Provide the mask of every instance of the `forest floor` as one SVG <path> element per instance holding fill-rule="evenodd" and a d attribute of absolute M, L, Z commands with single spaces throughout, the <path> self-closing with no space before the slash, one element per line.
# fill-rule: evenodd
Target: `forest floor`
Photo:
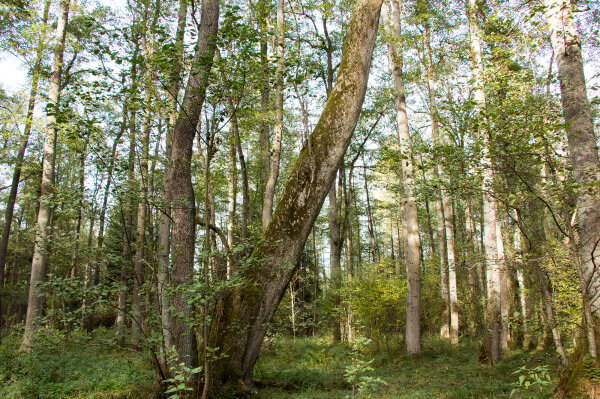
<path fill-rule="evenodd" d="M 299 399 L 338 398 L 352 398 L 352 385 L 348 380 L 355 380 L 356 398 L 445 398 L 449 399 L 484 398 L 550 398 L 556 385 L 556 357 L 550 352 L 539 350 L 529 352 L 509 351 L 498 365 L 493 367 L 477 363 L 478 349 L 477 343 L 465 342 L 456 347 L 437 338 L 425 338 L 421 355 L 413 358 L 405 356 L 401 343 L 390 344 L 388 349 L 371 344 L 364 348 L 361 355 L 344 345 L 330 346 L 327 339 L 302 338 L 295 341 L 287 338 L 276 340 L 271 349 L 260 357 L 255 372 L 255 379 L 265 381 L 264 387 L 258 391 L 257 397 L 263 399 L 295 398 Z M 367 361 L 373 370 L 354 371 Z M 365 382 L 363 391 L 359 392 L 361 380 Z"/>
<path fill-rule="evenodd" d="M 509 351 L 498 365 L 491 367 L 477 363 L 477 343 L 465 342 L 456 347 L 436 338 L 424 339 L 422 355 L 411 359 L 403 354 L 401 343 L 391 343 L 388 348 L 378 348 L 374 343 L 365 343 L 359 348 L 346 345 L 330 345 L 327 338 L 279 338 L 272 338 L 257 364 L 255 374 L 257 385 L 256 398 L 267 399 L 352 398 L 352 385 L 357 398 L 549 398 L 555 386 L 555 357 L 552 353 L 540 350 L 528 352 Z M 111 332 L 106 331 L 89 336 L 65 336 L 57 332 L 46 334 L 30 355 L 18 352 L 19 336 L 15 333 L 4 336 L 0 348 L 0 398 L 79 398 L 112 399 L 125 398 L 140 399 L 150 397 L 158 390 L 148 356 L 128 349 L 110 347 L 101 343 Z"/>

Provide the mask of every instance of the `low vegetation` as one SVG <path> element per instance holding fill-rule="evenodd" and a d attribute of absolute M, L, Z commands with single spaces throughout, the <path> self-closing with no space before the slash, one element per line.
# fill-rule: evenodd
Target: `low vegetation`
<path fill-rule="evenodd" d="M 477 363 L 478 342 L 465 341 L 454 347 L 442 339 L 429 337 L 423 340 L 423 353 L 417 357 L 406 357 L 400 340 L 389 342 L 389 349 L 382 350 L 374 341 L 358 339 L 359 345 L 338 344 L 331 346 L 329 337 L 308 337 L 296 338 L 278 335 L 269 338 L 255 369 L 256 388 L 253 397 L 267 399 L 351 398 L 354 390 L 354 398 L 550 398 L 556 385 L 556 358 L 551 350 L 509 351 L 501 363 L 494 367 Z M 33 351 L 26 354 L 18 351 L 20 335 L 15 332 L 3 338 L 0 351 L 0 397 L 8 399 L 17 398 L 63 399 L 72 398 L 117 399 L 158 397 L 158 386 L 149 357 L 111 343 L 112 331 L 100 329 L 91 334 L 77 332 L 67 335 L 54 330 L 43 330 Z M 221 398 L 235 397 L 225 390 Z"/>

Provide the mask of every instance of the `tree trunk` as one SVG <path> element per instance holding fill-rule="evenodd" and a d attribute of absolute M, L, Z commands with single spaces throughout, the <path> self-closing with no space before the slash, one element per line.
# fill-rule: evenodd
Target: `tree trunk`
<path fill-rule="evenodd" d="M 516 224 L 513 235 L 513 244 L 515 255 L 516 274 L 518 287 L 518 294 L 520 309 L 522 337 L 522 347 L 525 351 L 529 348 L 530 342 L 527 307 L 527 294 L 525 284 L 525 279 L 523 273 L 523 258 L 521 238 L 521 231 L 519 227 L 519 213 L 514 211 L 514 217 Z"/>
<path fill-rule="evenodd" d="M 335 179 L 328 193 L 329 205 L 329 230 L 330 252 L 330 276 L 332 284 L 332 288 L 334 299 L 334 304 L 337 311 L 334 311 L 330 323 L 332 330 L 332 343 L 334 344 L 341 341 L 341 324 L 340 326 L 341 299 L 339 291 L 341 287 L 341 248 L 342 244 L 340 234 L 340 212 L 339 193 L 336 192 Z"/>
<path fill-rule="evenodd" d="M 59 110 L 59 103 L 62 69 L 70 0 L 61 0 L 56 31 L 54 52 L 49 90 L 49 99 L 47 109 L 47 131 L 43 148 L 44 152 L 42 170 L 41 193 L 36 225 L 36 232 L 30 280 L 27 313 L 22 346 L 26 348 L 30 347 L 40 326 L 40 321 L 43 311 L 43 299 L 39 285 L 45 281 L 46 272 L 47 247 L 49 236 L 49 226 L 51 210 L 51 203 L 54 192 L 56 143 L 58 127 L 57 122 L 57 114 Z"/>
<path fill-rule="evenodd" d="M 459 339 L 459 324 L 458 301 L 455 254 L 454 247 L 454 233 L 450 215 L 450 208 L 448 198 L 443 189 L 441 193 L 444 210 L 445 229 L 447 246 L 448 264 L 448 276 L 450 308 L 450 340 L 452 344 L 457 344 Z"/>
<path fill-rule="evenodd" d="M 123 112 L 123 122 L 118 134 L 114 139 L 111 151 L 110 163 L 108 168 L 105 189 L 104 187 L 103 201 L 99 216 L 99 227 L 97 241 L 98 249 L 102 250 L 104 242 L 104 234 L 106 214 L 108 207 L 108 202 L 113 175 L 117 148 L 120 143 L 121 138 L 126 129 L 127 123 L 127 106 L 125 106 Z M 99 283 L 101 266 L 100 262 L 97 262 L 94 271 L 93 284 L 96 285 Z"/>
<path fill-rule="evenodd" d="M 374 264 L 378 261 L 378 247 L 376 238 L 375 229 L 372 210 L 370 199 L 368 180 L 366 170 L 367 170 L 367 166 L 364 159 L 364 152 L 363 155 L 363 176 L 365 192 L 367 209 L 367 226 L 371 244 L 371 259 Z"/>
<path fill-rule="evenodd" d="M 159 232 L 159 245 L 157 279 L 157 291 L 161 316 L 162 332 L 165 351 L 165 357 L 168 364 L 169 371 L 172 375 L 173 362 L 169 363 L 168 353 L 173 349 L 173 340 L 171 328 L 170 303 L 170 297 L 165 293 L 165 289 L 170 283 L 170 272 L 169 268 L 171 243 L 171 203 L 170 182 L 172 170 L 172 146 L 173 134 L 177 120 L 177 108 L 182 68 L 183 46 L 187 16 L 187 0 L 180 0 L 179 6 L 177 27 L 175 43 L 176 49 L 171 73 L 168 102 L 168 116 L 167 131 L 165 141 L 165 159 L 163 177 L 163 205 L 160 219 Z"/>
<path fill-rule="evenodd" d="M 444 188 L 440 186 L 437 200 L 438 228 L 439 240 L 445 242 L 440 244 L 440 266 L 442 270 L 442 296 L 444 303 L 444 317 L 441 335 L 445 338 L 449 338 L 453 344 L 458 343 L 459 322 L 456 274 L 455 267 L 454 235 L 450 218 L 450 208 L 447 194 Z M 423 23 L 425 30 L 425 43 L 427 66 L 427 76 L 431 125 L 432 137 L 434 145 L 440 142 L 438 123 L 438 115 L 436 103 L 435 81 L 430 40 L 431 30 L 428 18 Z M 439 180 L 444 173 L 443 167 L 440 161 L 436 158 L 436 174 Z"/>
<path fill-rule="evenodd" d="M 261 162 L 260 187 L 261 198 L 264 200 L 266 185 L 269 178 L 271 153 L 270 155 L 269 119 L 268 115 L 270 98 L 269 75 L 268 46 L 268 41 L 267 37 L 269 10 L 267 6 L 267 0 L 258 0 L 258 22 L 260 34 L 260 64 L 262 69 L 262 73 L 260 85 L 261 106 L 259 148 L 260 146 Z"/>
<path fill-rule="evenodd" d="M 597 267 L 600 261 L 600 201 L 596 184 L 600 180 L 598 151 L 589 101 L 587 97 L 581 48 L 577 34 L 570 0 L 544 0 L 546 16 L 551 30 L 552 46 L 556 55 L 561 91 L 561 96 L 569 149 L 569 155 L 573 169 L 573 177 L 579 188 L 577 198 L 578 229 L 579 235 L 578 246 L 580 261 L 580 270 L 583 295 L 587 299 L 593 318 L 600 318 L 600 271 Z"/>
<path fill-rule="evenodd" d="M 133 300 L 134 306 L 133 313 L 134 323 L 132 326 L 132 343 L 137 346 L 144 324 L 143 308 L 139 294 L 141 289 L 145 282 L 144 271 L 144 264 L 147 258 L 145 244 L 148 201 L 149 173 L 149 151 L 152 113 L 153 73 L 151 64 L 153 55 L 153 36 L 154 22 L 147 29 L 143 38 L 145 72 L 144 73 L 144 116 L 142 124 L 141 151 L 139 158 L 139 174 L 140 178 L 139 197 L 137 215 L 134 272 L 134 279 Z"/>
<path fill-rule="evenodd" d="M 249 214 L 250 199 L 248 178 L 247 171 L 246 163 L 242 147 L 240 138 L 239 131 L 236 131 L 236 144 L 239 162 L 240 162 L 240 167 L 242 182 L 242 210 L 240 232 L 240 240 L 244 243 L 247 239 L 247 230 Z"/>
<path fill-rule="evenodd" d="M 32 81 L 30 91 L 25 125 L 15 163 L 10 192 L 7 201 L 2 236 L 0 240 L 0 288 L 4 285 L 5 275 L 5 266 L 11 226 L 12 222 L 14 209 L 25 153 L 33 123 L 33 117 L 37 94 L 44 52 L 44 46 L 46 39 L 48 17 L 51 0 L 46 0 L 45 2 L 41 24 L 42 27 L 39 36 L 38 44 L 36 50 L 36 57 L 32 72 Z M 0 296 L 0 315 L 2 311 L 1 294 Z M 0 318 L 0 326 L 2 325 Z"/>
<path fill-rule="evenodd" d="M 116 335 L 118 340 L 122 342 L 125 338 L 125 323 L 127 314 L 126 312 L 128 292 L 127 282 L 130 275 L 132 263 L 132 250 L 133 202 L 133 188 L 135 176 L 135 151 L 136 129 L 136 113 L 135 108 L 131 102 L 137 90 L 137 57 L 139 49 L 139 41 L 137 36 L 134 36 L 134 49 L 131 68 L 131 85 L 127 107 L 124 107 L 124 112 L 129 112 L 128 131 L 129 129 L 129 146 L 127 176 L 125 199 L 121 201 L 121 212 L 124 231 L 123 238 L 122 261 L 120 275 L 120 282 L 118 302 L 118 311 L 116 323 Z"/>
<path fill-rule="evenodd" d="M 272 219 L 260 242 L 251 256 L 253 267 L 245 269 L 242 274 L 250 283 L 226 297 L 218 307 L 217 314 L 220 320 L 216 321 L 211 335 L 215 341 L 214 346 L 220 348 L 219 353 L 230 355 L 219 360 L 220 366 L 216 371 L 219 381 L 242 378 L 246 385 L 251 385 L 253 370 L 267 327 L 294 273 L 309 233 L 331 186 L 357 123 L 364 98 L 379 19 L 381 0 L 359 0 L 356 5 L 353 18 L 346 36 L 342 59 L 335 85 L 311 137 L 312 149 L 303 148 L 292 170 Z"/>
<path fill-rule="evenodd" d="M 387 0 L 386 5 L 391 15 L 391 22 L 388 10 L 384 10 L 384 18 L 387 32 L 395 40 L 388 42 L 388 51 L 390 63 L 392 70 L 396 108 L 397 132 L 400 145 L 401 165 L 404 187 L 404 214 L 407 231 L 406 242 L 406 264 L 408 280 L 406 331 L 405 337 L 407 353 L 412 356 L 420 353 L 420 299 L 421 295 L 420 268 L 420 243 L 417 207 L 415 196 L 415 179 L 412 160 L 412 154 L 406 109 L 406 101 L 403 80 L 403 61 L 402 48 L 398 42 L 401 38 L 401 27 L 400 18 L 402 2 L 398 0 Z"/>
<path fill-rule="evenodd" d="M 483 153 L 481 162 L 483 170 L 484 214 L 484 242 L 487 268 L 486 331 L 479 360 L 486 362 L 497 363 L 500 359 L 501 335 L 501 310 L 500 269 L 498 254 L 496 229 L 497 215 L 497 207 L 493 192 L 493 176 L 492 163 L 489 153 L 489 133 L 487 129 L 486 122 L 482 114 L 486 106 L 486 98 L 483 82 L 483 63 L 481 47 L 481 34 L 477 19 L 478 7 L 476 0 L 468 0 L 467 11 L 469 23 L 470 42 L 472 61 L 472 72 L 474 83 L 474 97 L 477 116 L 479 123 L 479 135 L 483 143 Z"/>
<path fill-rule="evenodd" d="M 83 207 L 85 188 L 85 162 L 87 142 L 84 146 L 79 155 L 80 164 L 78 193 L 80 196 L 77 206 L 77 215 L 75 231 L 74 244 L 72 256 L 72 260 L 71 269 L 72 276 L 76 276 L 76 267 L 78 263 L 79 250 L 81 231 L 81 227 Z"/>
<path fill-rule="evenodd" d="M 536 263 L 533 266 L 538 278 L 539 285 L 542 296 L 542 302 L 545 312 L 547 323 L 551 331 L 556 350 L 559 355 L 559 369 L 564 370 L 568 363 L 568 360 L 562 344 L 560 333 L 556 324 L 551 294 L 550 291 L 550 284 L 549 277 L 545 271 Z"/>
<path fill-rule="evenodd" d="M 230 117 L 228 143 L 229 148 L 228 157 L 228 205 L 227 228 L 227 241 L 230 248 L 233 248 L 234 242 L 234 230 L 236 207 L 237 186 L 236 149 L 236 139 L 239 134 L 237 115 L 235 108 L 230 108 Z M 233 271 L 233 259 L 228 256 L 227 265 L 227 277 L 229 278 Z"/>
<path fill-rule="evenodd" d="M 194 262 L 196 213 L 194 195 L 191 178 L 191 162 L 194 140 L 208 82 L 208 73 L 211 68 L 216 45 L 215 40 L 218 30 L 219 0 L 202 0 L 201 22 L 198 28 L 198 40 L 193 62 L 178 119 L 173 132 L 172 143 L 172 167 L 168 189 L 171 194 L 173 231 L 172 244 L 172 269 L 171 284 L 175 287 L 181 288 L 193 283 L 192 276 Z M 171 319 L 172 333 L 177 359 L 176 364 L 182 363 L 189 368 L 197 366 L 197 349 L 194 329 L 188 323 L 193 318 L 192 309 L 184 292 L 178 290 L 170 300 L 174 311 Z M 195 387 L 194 376 L 189 376 L 190 386 Z"/>
<path fill-rule="evenodd" d="M 275 120 L 273 132 L 273 137 L 272 150 L 270 154 L 270 165 L 268 178 L 266 182 L 263 200 L 262 219 L 263 229 L 266 229 L 272 218 L 275 189 L 279 174 L 282 134 L 283 132 L 283 117 L 284 95 L 283 79 L 284 65 L 284 25 L 283 0 L 277 0 L 277 49 L 276 54 L 277 58 L 275 79 L 276 85 L 275 110 Z"/>
<path fill-rule="evenodd" d="M 502 222 L 497 218 L 496 225 L 496 233 L 497 243 L 498 259 L 500 271 L 500 284 L 501 306 L 501 322 L 502 326 L 501 335 L 501 349 L 508 349 L 508 343 L 510 331 L 509 330 L 510 296 L 509 293 L 510 289 L 508 279 L 508 275 L 507 264 L 505 255 L 502 228 Z"/>
<path fill-rule="evenodd" d="M 450 339 L 450 304 L 448 278 L 448 271 L 447 254 L 445 232 L 445 216 L 443 210 L 443 204 L 442 200 L 438 198 L 436 201 L 437 217 L 437 230 L 439 246 L 440 268 L 440 288 L 443 305 L 442 314 L 442 325 L 440 331 L 440 336 L 445 339 Z"/>

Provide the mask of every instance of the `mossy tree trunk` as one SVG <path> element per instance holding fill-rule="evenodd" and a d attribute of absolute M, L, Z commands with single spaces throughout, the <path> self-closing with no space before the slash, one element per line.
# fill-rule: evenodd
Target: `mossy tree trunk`
<path fill-rule="evenodd" d="M 577 35 L 572 7 L 570 0 L 544 0 L 546 17 L 551 31 L 551 39 L 557 63 L 561 92 L 561 97 L 570 157 L 575 183 L 579 185 L 576 206 L 578 225 L 575 245 L 583 297 L 584 313 L 588 331 L 586 335 L 588 342 L 575 359 L 575 363 L 568 372 L 570 381 L 566 386 L 567 391 L 580 376 L 582 359 L 588 355 L 596 359 L 596 341 L 599 331 L 595 322 L 600 316 L 600 271 L 597 267 L 600 261 L 600 199 L 597 186 L 600 179 L 598 149 L 590 105 L 588 98 L 584 74 L 581 44 Z"/>
<path fill-rule="evenodd" d="M 211 346 L 219 348 L 217 354 L 222 356 L 215 364 L 214 372 L 218 382 L 241 379 L 248 386 L 252 384 L 253 368 L 269 323 L 296 270 L 303 248 L 316 218 L 329 191 L 349 143 L 358 120 L 364 99 L 377 31 L 382 0 L 359 0 L 356 5 L 353 19 L 349 26 L 344 45 L 342 58 L 337 79 L 321 116 L 311 136 L 311 148 L 303 148 L 291 172 L 270 224 L 264 233 L 263 238 L 252 254 L 247 265 L 240 273 L 246 282 L 243 287 L 229 294 L 219 303 L 211 335 Z"/>
<path fill-rule="evenodd" d="M 587 297 L 592 315 L 596 318 L 600 317 L 600 271 L 597 266 L 600 262 L 600 198 L 598 194 L 597 184 L 600 179 L 598 150 L 591 111 L 586 89 L 581 48 L 574 23 L 570 0 L 544 0 L 546 15 L 551 31 L 552 46 L 556 55 L 561 91 L 561 95 L 571 163 L 573 167 L 573 176 L 579 188 L 577 197 L 578 231 L 579 239 L 578 246 L 584 296 Z"/>

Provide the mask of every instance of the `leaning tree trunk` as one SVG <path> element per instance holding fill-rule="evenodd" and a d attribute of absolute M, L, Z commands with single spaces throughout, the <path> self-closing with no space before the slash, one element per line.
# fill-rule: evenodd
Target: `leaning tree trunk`
<path fill-rule="evenodd" d="M 45 282 L 46 274 L 47 247 L 49 236 L 49 227 L 51 208 L 51 202 L 54 191 L 55 169 L 55 154 L 58 129 L 57 125 L 62 69 L 70 0 L 61 0 L 56 31 L 54 52 L 49 90 L 49 99 L 47 109 L 47 124 L 48 128 L 43 147 L 44 151 L 42 169 L 42 175 L 40 199 L 36 227 L 36 232 L 31 272 L 25 328 L 22 345 L 26 348 L 31 346 L 35 335 L 39 328 L 43 309 L 43 300 L 39 284 Z"/>
<path fill-rule="evenodd" d="M 180 288 L 192 283 L 194 261 L 196 213 L 194 195 L 191 178 L 191 163 L 194 140 L 208 81 L 208 73 L 211 68 L 216 46 L 216 37 L 218 29 L 219 7 L 219 0 L 202 0 L 201 22 L 198 28 L 198 39 L 193 63 L 178 119 L 173 132 L 172 141 L 172 166 L 169 184 L 171 198 L 173 231 L 172 236 L 172 269 L 171 286 Z M 197 349 L 194 329 L 189 323 L 192 319 L 193 313 L 187 297 L 181 290 L 177 290 L 171 299 L 172 306 L 171 323 L 173 341 L 177 358 L 176 364 L 182 363 L 189 368 L 197 366 Z"/>
<path fill-rule="evenodd" d="M 476 0 L 468 0 L 467 11 L 469 23 L 470 42 L 472 61 L 472 72 L 474 83 L 474 97 L 477 116 L 479 123 L 479 135 L 483 141 L 483 153 L 482 157 L 484 204 L 483 208 L 484 218 L 484 241 L 487 269 L 487 285 L 486 316 L 487 330 L 484 336 L 480 360 L 485 362 L 489 361 L 493 364 L 499 361 L 500 357 L 501 337 L 501 316 L 500 271 L 498 256 L 496 228 L 497 216 L 497 205 L 493 193 L 493 176 L 492 163 L 489 151 L 489 133 L 487 129 L 485 120 L 482 114 L 486 106 L 486 98 L 483 86 L 483 63 L 481 47 L 481 34 L 477 18 L 478 6 Z"/>
<path fill-rule="evenodd" d="M 571 162 L 575 181 L 580 187 L 577 199 L 577 210 L 579 223 L 579 252 L 583 294 L 589 302 L 590 311 L 595 318 L 600 317 L 600 269 L 596 268 L 600 261 L 600 199 L 596 185 L 600 179 L 598 151 L 589 101 L 587 97 L 581 48 L 575 27 L 570 0 L 544 0 L 546 16 L 551 30 L 552 45 L 556 55 L 561 91 L 562 102 Z"/>
<path fill-rule="evenodd" d="M 219 348 L 217 354 L 222 355 L 218 361 L 220 367 L 215 370 L 217 381 L 243 379 L 246 385 L 252 385 L 252 374 L 267 327 L 296 270 L 306 240 L 331 186 L 349 143 L 358 120 L 365 94 L 373 50 L 376 37 L 382 0 L 358 0 L 346 37 L 338 76 L 324 110 L 311 136 L 311 149 L 303 148 L 292 170 L 272 219 L 260 242 L 251 256 L 251 266 L 240 272 L 247 282 L 245 286 L 227 296 L 219 305 L 211 336 L 212 345 Z"/>
<path fill-rule="evenodd" d="M 417 209 L 414 186 L 415 185 L 407 115 L 406 110 L 406 100 L 404 88 L 402 67 L 403 61 L 402 49 L 398 41 L 401 40 L 401 31 L 400 16 L 402 3 L 398 0 L 387 0 L 386 6 L 391 14 L 391 22 L 387 14 L 387 10 L 384 10 L 384 17 L 386 28 L 392 39 L 388 44 L 388 52 L 393 75 L 394 93 L 396 100 L 396 110 L 397 130 L 400 144 L 401 168 L 404 179 L 404 216 L 407 232 L 405 248 L 408 285 L 406 319 L 406 330 L 405 338 L 407 354 L 412 355 L 420 354 L 420 299 L 421 295 L 420 268 L 420 242 Z"/>

